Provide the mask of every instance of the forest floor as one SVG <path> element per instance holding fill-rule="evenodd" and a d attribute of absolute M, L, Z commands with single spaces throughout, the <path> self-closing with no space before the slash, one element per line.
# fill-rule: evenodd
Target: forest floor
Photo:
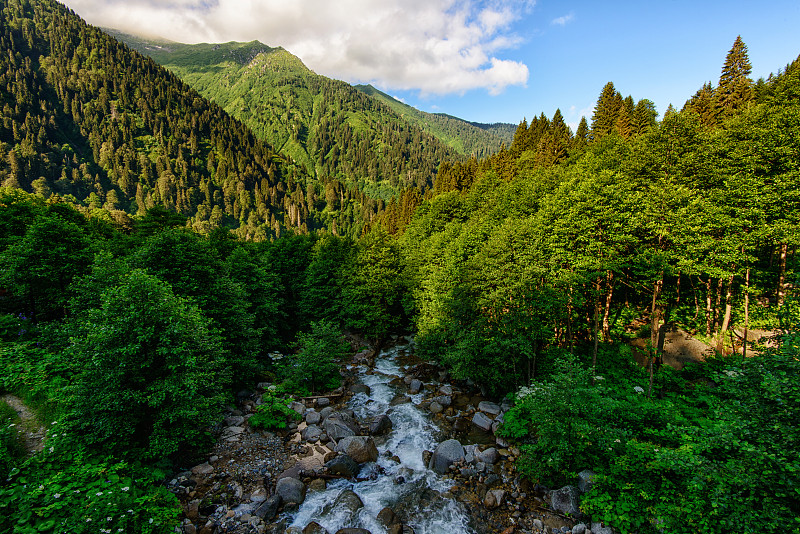
<path fill-rule="evenodd" d="M 0 398 L 15 410 L 20 418 L 19 431 L 25 449 L 30 455 L 43 451 L 43 443 L 46 431 L 39 422 L 35 412 L 25 405 L 21 398 L 10 394 L 5 394 Z"/>

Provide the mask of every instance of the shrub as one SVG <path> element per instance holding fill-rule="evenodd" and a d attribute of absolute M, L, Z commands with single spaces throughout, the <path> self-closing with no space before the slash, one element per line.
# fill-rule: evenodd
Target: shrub
<path fill-rule="evenodd" d="M 262 397 L 262 403 L 258 408 L 256 412 L 248 421 L 252 428 L 268 430 L 285 429 L 287 426 L 287 420 L 291 419 L 295 420 L 299 420 L 303 417 L 290 407 L 291 399 L 278 397 L 268 390 Z"/>
<path fill-rule="evenodd" d="M 312 324 L 312 331 L 308 333 L 298 333 L 296 346 L 299 350 L 297 354 L 285 359 L 285 366 L 283 372 L 287 379 L 287 388 L 297 393 L 305 390 L 309 392 L 325 391 L 337 388 L 341 383 L 341 377 L 339 371 L 339 362 L 349 349 L 349 345 L 344 341 L 341 331 L 331 322 L 323 320 Z"/>

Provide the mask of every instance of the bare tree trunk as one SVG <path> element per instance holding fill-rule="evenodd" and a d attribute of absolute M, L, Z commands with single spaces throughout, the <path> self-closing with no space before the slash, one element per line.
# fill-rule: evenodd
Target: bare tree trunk
<path fill-rule="evenodd" d="M 600 311 L 600 282 L 598 278 L 595 282 L 595 296 L 594 309 L 593 332 L 593 347 L 592 370 L 592 384 L 595 381 L 597 360 L 598 348 L 599 321 Z"/>
<path fill-rule="evenodd" d="M 610 326 L 610 314 L 613 292 L 613 283 L 614 277 L 613 272 L 609 270 L 606 277 L 606 293 L 602 327 L 604 340 L 607 342 L 611 341 Z"/>
<path fill-rule="evenodd" d="M 719 339 L 717 348 L 718 352 L 722 352 L 724 345 L 724 336 L 730 326 L 730 322 L 732 310 L 732 291 L 733 277 L 732 273 L 729 277 L 727 287 L 725 301 L 725 309 L 723 321 L 719 334 Z"/>
<path fill-rule="evenodd" d="M 788 251 L 788 244 L 784 243 L 780 244 L 779 269 L 779 278 L 777 292 L 777 303 L 778 307 L 782 307 L 785 299 L 785 286 L 786 270 Z"/>
<path fill-rule="evenodd" d="M 747 358 L 747 348 L 749 332 L 749 299 L 750 277 L 750 270 L 749 266 L 746 270 L 745 283 L 744 308 L 745 320 L 744 333 L 744 337 L 742 347 L 743 353 L 743 357 Z"/>
<path fill-rule="evenodd" d="M 648 397 L 652 397 L 652 393 L 654 369 L 654 361 L 656 357 L 661 317 L 661 310 L 658 303 L 663 287 L 663 272 L 661 278 L 654 283 L 651 311 L 651 331 L 649 367 L 649 378 Z"/>
<path fill-rule="evenodd" d="M 722 299 L 722 290 L 724 283 L 722 279 L 719 279 L 717 285 L 716 297 L 715 301 L 714 312 L 714 333 L 717 333 L 719 330 L 719 311 L 721 307 Z"/>
<path fill-rule="evenodd" d="M 714 322 L 713 315 L 712 292 L 712 280 L 710 274 L 706 282 L 706 336 L 711 337 L 713 333 Z"/>

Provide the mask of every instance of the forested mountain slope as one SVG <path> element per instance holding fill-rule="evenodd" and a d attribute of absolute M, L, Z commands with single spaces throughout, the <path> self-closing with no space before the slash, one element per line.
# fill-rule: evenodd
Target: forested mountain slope
<path fill-rule="evenodd" d="M 336 197 L 339 190 L 355 187 L 371 198 L 388 201 L 404 188 L 413 187 L 423 191 L 430 187 L 440 162 L 458 157 L 457 152 L 413 122 L 402 116 L 383 102 L 369 96 L 346 83 L 314 74 L 298 58 L 281 48 L 272 48 L 258 42 L 190 45 L 144 39 L 117 33 L 119 38 L 169 69 L 202 94 L 248 125 L 259 138 L 267 140 L 323 184 L 327 196 Z"/>
<path fill-rule="evenodd" d="M 168 71 L 89 25 L 61 5 L 51 1 L 35 2 L 3 0 L 0 41 L 0 99 L 2 106 L 0 177 L 3 184 L 49 195 L 54 192 L 93 208 L 105 207 L 122 221 L 121 211 L 136 214 L 157 204 L 190 218 L 196 229 L 205 230 L 221 225 L 241 228 L 241 236 L 263 238 L 279 234 L 282 227 L 305 229 L 316 206 L 314 194 L 307 195 L 305 170 L 289 161 L 214 103 L 210 103 Z"/>
<path fill-rule="evenodd" d="M 473 123 L 443 113 L 427 113 L 408 105 L 369 85 L 356 85 L 357 89 L 383 102 L 411 123 L 416 125 L 453 148 L 462 155 L 471 156 L 482 158 L 498 151 L 503 143 L 510 145 L 512 141 L 516 126 L 504 123 L 487 124 Z"/>

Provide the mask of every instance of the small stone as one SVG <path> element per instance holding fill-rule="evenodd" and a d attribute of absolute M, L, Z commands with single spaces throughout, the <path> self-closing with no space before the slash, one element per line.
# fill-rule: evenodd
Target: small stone
<path fill-rule="evenodd" d="M 321 397 L 317 399 L 316 400 L 317 407 L 323 408 L 329 406 L 331 402 L 329 398 L 327 397 Z"/>
<path fill-rule="evenodd" d="M 214 471 L 214 467 L 207 463 L 203 463 L 192 468 L 191 470 L 192 474 L 197 475 L 206 475 L 211 473 Z"/>
<path fill-rule="evenodd" d="M 441 413 L 444 409 L 441 404 L 435 401 L 432 401 L 429 406 L 429 411 L 430 409 L 431 413 L 436 414 Z"/>
<path fill-rule="evenodd" d="M 367 395 L 368 396 L 370 395 L 371 391 L 370 387 L 364 384 L 354 384 L 354 385 L 350 387 L 350 391 L 354 394 L 362 393 Z"/>
<path fill-rule="evenodd" d="M 318 425 L 321 421 L 321 417 L 320 413 L 312 410 L 306 414 L 305 421 L 307 425 Z"/>
<path fill-rule="evenodd" d="M 412 379 L 412 380 L 409 386 L 409 392 L 412 394 L 416 394 L 420 392 L 423 388 L 424 387 L 422 382 L 418 379 Z"/>
<path fill-rule="evenodd" d="M 478 405 L 478 410 L 493 416 L 499 415 L 501 410 L 499 405 L 491 402 L 485 401 L 481 401 Z"/>
<path fill-rule="evenodd" d="M 476 412 L 473 417 L 472 422 L 473 424 L 482 430 L 488 432 L 491 430 L 492 424 L 492 420 L 485 415 L 484 413 L 480 412 Z"/>
<path fill-rule="evenodd" d="M 303 529 L 302 534 L 330 534 L 327 530 L 316 522 L 312 521 Z"/>

